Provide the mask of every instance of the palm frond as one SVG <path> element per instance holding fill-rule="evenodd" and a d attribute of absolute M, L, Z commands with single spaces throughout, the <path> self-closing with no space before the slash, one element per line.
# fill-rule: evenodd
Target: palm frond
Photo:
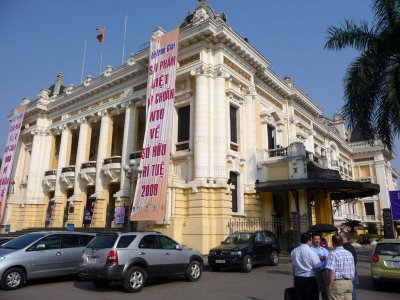
<path fill-rule="evenodd" d="M 373 30 L 368 28 L 368 24 L 365 20 L 358 26 L 351 20 L 345 20 L 345 24 L 340 27 L 332 26 L 328 28 L 327 33 L 327 37 L 328 39 L 325 45 L 325 49 L 335 50 L 339 50 L 348 47 L 352 47 L 358 50 L 363 51 L 372 46 L 375 42 L 376 36 Z"/>

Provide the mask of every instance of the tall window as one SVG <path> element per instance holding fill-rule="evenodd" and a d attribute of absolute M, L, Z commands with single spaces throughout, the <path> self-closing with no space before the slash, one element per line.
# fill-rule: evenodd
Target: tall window
<path fill-rule="evenodd" d="M 230 108 L 230 135 L 231 149 L 237 151 L 238 149 L 237 145 L 238 143 L 237 123 L 237 108 L 231 105 Z"/>
<path fill-rule="evenodd" d="M 178 109 L 178 142 L 184 142 L 189 140 L 190 134 L 190 106 L 186 106 Z"/>
<path fill-rule="evenodd" d="M 374 203 L 365 203 L 364 206 L 365 204 L 365 209 L 366 215 L 375 215 Z"/>
<path fill-rule="evenodd" d="M 234 189 L 232 189 L 232 212 L 238 212 L 238 176 L 236 173 L 232 172 L 230 172 L 230 184 L 234 186 Z"/>
<path fill-rule="evenodd" d="M 276 134 L 275 127 L 268 125 L 267 129 L 268 131 L 268 150 L 275 149 L 276 147 Z"/>

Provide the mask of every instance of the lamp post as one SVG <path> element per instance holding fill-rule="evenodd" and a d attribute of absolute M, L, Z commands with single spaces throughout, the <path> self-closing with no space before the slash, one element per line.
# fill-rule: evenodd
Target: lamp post
<path fill-rule="evenodd" d="M 135 185 L 140 174 L 143 170 L 142 166 L 134 159 L 130 159 L 128 165 L 123 165 L 123 169 L 125 173 L 125 177 L 130 180 L 130 198 L 128 210 L 128 218 L 126 223 L 125 226 L 128 231 L 136 230 L 137 226 L 137 222 L 130 221 L 130 217 L 132 209 L 136 187 Z"/>

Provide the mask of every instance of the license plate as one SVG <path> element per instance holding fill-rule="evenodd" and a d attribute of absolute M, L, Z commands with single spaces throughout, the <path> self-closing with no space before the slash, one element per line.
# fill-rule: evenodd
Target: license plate
<path fill-rule="evenodd" d="M 392 268 L 400 269 L 400 261 L 392 261 Z"/>
<path fill-rule="evenodd" d="M 96 264 L 96 259 L 94 258 L 88 258 L 88 263 L 91 264 Z"/>
<path fill-rule="evenodd" d="M 221 263 L 221 264 L 226 262 L 224 261 L 226 260 L 216 260 L 216 263 Z"/>

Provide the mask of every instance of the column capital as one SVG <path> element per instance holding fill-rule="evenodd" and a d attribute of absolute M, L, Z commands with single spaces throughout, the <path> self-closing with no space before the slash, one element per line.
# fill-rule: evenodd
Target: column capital
<path fill-rule="evenodd" d="M 110 114 L 108 110 L 106 109 L 99 111 L 95 114 L 100 117 L 105 117 L 110 116 Z"/>
<path fill-rule="evenodd" d="M 246 88 L 245 93 L 246 91 L 246 96 L 248 96 L 252 98 L 253 99 L 255 98 L 257 94 L 256 95 L 256 90 L 254 86 L 250 86 Z"/>
<path fill-rule="evenodd" d="M 121 107 L 123 108 L 127 108 L 132 106 L 132 102 L 134 101 L 130 100 L 127 100 L 122 102 L 121 103 Z"/>
<path fill-rule="evenodd" d="M 205 76 L 206 75 L 206 71 L 204 65 L 202 65 L 198 67 L 194 69 L 193 68 L 190 72 L 190 75 L 197 77 L 201 76 Z"/>
<path fill-rule="evenodd" d="M 217 78 L 221 77 L 226 80 L 230 78 L 230 74 L 226 72 L 224 68 L 221 66 L 220 66 L 216 68 L 215 69 L 214 71 Z"/>

